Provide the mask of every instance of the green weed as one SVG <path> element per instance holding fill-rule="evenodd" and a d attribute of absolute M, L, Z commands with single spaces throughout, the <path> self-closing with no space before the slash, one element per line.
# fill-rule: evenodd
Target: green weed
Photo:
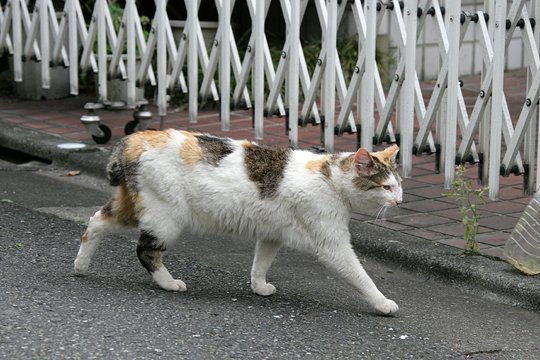
<path fill-rule="evenodd" d="M 463 237 L 466 243 L 465 255 L 477 255 L 479 252 L 479 247 L 476 238 L 476 234 L 478 233 L 480 216 L 477 206 L 478 203 L 485 203 L 485 194 L 486 188 L 474 188 L 472 179 L 467 179 L 465 175 L 465 169 L 463 165 L 458 165 L 456 169 L 454 181 L 453 180 L 451 190 L 443 195 L 455 199 L 462 217 L 462 222 L 465 228 Z"/>

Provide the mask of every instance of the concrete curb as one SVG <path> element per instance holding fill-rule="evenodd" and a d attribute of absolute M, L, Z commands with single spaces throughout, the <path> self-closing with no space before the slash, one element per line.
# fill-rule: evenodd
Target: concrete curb
<path fill-rule="evenodd" d="M 453 282 L 465 287 L 470 291 L 481 293 L 513 305 L 525 306 L 535 310 L 540 310 L 540 278 L 522 275 L 512 266 L 506 262 L 494 260 L 481 256 L 464 256 L 460 250 L 364 222 L 352 220 L 350 225 L 353 245 L 361 256 L 365 255 L 429 277 L 434 276 L 445 281 Z M 79 169 L 97 176 L 106 177 L 105 167 L 111 150 L 92 145 L 80 150 L 66 150 L 58 148 L 58 144 L 72 142 L 65 138 L 7 123 L 0 120 L 0 145 L 52 161 L 55 164 L 74 169 Z"/>
<path fill-rule="evenodd" d="M 110 154 L 110 150 L 93 145 L 87 145 L 82 149 L 62 149 L 57 146 L 63 143 L 72 143 L 77 141 L 69 140 L 59 136 L 31 129 L 5 122 L 0 120 L 0 145 L 4 147 L 32 155 L 50 161 L 60 166 L 76 168 L 97 176 L 106 177 L 105 167 Z"/>

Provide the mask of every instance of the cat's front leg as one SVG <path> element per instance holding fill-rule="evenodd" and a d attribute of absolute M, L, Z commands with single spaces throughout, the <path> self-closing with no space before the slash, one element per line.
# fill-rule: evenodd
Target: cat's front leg
<path fill-rule="evenodd" d="M 317 254 L 320 260 L 343 277 L 346 281 L 357 289 L 365 300 L 376 310 L 382 314 L 389 315 L 396 313 L 399 309 L 398 305 L 393 301 L 385 297 L 378 289 L 375 284 L 363 268 L 349 242 L 348 243 L 336 244 L 321 246 Z"/>
<path fill-rule="evenodd" d="M 256 245 L 255 254 L 251 272 L 251 288 L 254 293 L 261 296 L 269 296 L 274 294 L 276 290 L 275 286 L 266 282 L 266 275 L 277 253 L 282 245 L 282 243 L 278 241 L 258 240 Z"/>

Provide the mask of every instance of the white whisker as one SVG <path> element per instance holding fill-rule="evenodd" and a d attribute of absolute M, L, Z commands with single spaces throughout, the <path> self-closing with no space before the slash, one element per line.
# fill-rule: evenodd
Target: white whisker
<path fill-rule="evenodd" d="M 382 205 L 378 210 L 378 211 L 375 217 L 376 219 L 377 220 L 382 219 L 380 220 L 385 220 L 385 214 L 388 207 L 387 205 Z"/>

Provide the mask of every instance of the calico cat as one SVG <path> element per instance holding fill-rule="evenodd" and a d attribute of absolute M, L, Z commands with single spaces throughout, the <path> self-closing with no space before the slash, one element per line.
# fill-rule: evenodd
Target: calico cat
<path fill-rule="evenodd" d="M 381 293 L 361 265 L 351 246 L 351 236 L 348 227 L 352 211 L 360 209 L 399 205 L 402 200 L 401 179 L 393 163 L 399 148 L 394 144 L 383 151 L 371 153 L 361 147 L 356 153 L 316 154 L 306 151 L 275 148 L 204 134 L 173 130 L 138 132 L 122 139 L 113 150 L 107 170 L 111 185 L 116 186 L 116 191 L 111 200 L 92 217 L 84 234 L 74 265 L 76 274 L 86 274 L 91 259 L 100 241 L 105 235 L 126 227 L 138 227 L 140 234 L 137 250 L 139 260 L 160 287 L 172 291 L 186 291 L 186 283 L 172 277 L 162 262 L 163 252 L 176 241 L 183 232 L 199 233 L 228 234 L 257 241 L 251 273 L 251 287 L 254 293 L 263 296 L 273 295 L 277 288 L 266 282 L 266 274 L 280 247 L 285 245 L 312 253 L 351 284 L 370 305 L 381 313 L 390 314 L 398 312 L 398 306 Z"/>

